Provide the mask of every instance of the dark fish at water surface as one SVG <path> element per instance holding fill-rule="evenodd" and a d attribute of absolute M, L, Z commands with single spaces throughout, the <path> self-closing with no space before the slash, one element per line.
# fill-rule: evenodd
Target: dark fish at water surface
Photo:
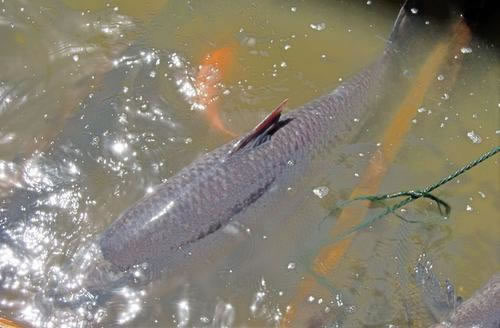
<path fill-rule="evenodd" d="M 423 29 L 431 30 L 420 10 L 418 15 L 412 14 L 415 8 L 407 3 L 401 10 L 383 54 L 375 62 L 331 92 L 289 113 L 282 114 L 283 103 L 276 108 L 265 120 L 249 133 L 206 154 L 176 174 L 150 194 L 128 209 L 100 236 L 98 243 L 104 259 L 123 272 L 135 265 L 146 263 L 153 272 L 160 272 L 170 265 L 169 258 L 195 243 L 218 232 L 240 214 L 265 199 L 272 189 L 286 183 L 297 170 L 305 170 L 316 156 L 334 146 L 347 141 L 349 137 L 361 130 L 363 124 L 373 114 L 370 110 L 390 91 L 390 86 L 403 76 L 403 70 L 408 68 L 409 55 L 415 53 L 414 34 Z"/>

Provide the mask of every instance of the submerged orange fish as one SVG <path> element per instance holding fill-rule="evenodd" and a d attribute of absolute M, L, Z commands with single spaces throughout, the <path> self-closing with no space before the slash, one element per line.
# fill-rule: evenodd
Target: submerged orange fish
<path fill-rule="evenodd" d="M 21 328 L 23 327 L 19 324 L 6 318 L 0 317 L 0 328 Z"/>
<path fill-rule="evenodd" d="M 196 102 L 199 108 L 203 109 L 211 126 L 217 130 L 222 132 L 232 137 L 238 136 L 232 131 L 225 126 L 219 115 L 218 100 L 220 92 L 220 84 L 225 77 L 226 79 L 234 65 L 234 58 L 236 50 L 236 43 L 217 49 L 204 56 L 201 62 L 199 71 L 196 78 L 195 84 L 198 94 Z"/>

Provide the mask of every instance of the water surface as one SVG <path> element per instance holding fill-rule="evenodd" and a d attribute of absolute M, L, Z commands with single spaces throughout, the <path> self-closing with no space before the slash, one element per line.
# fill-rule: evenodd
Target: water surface
<path fill-rule="evenodd" d="M 231 139 L 211 126 L 197 103 L 195 82 L 205 55 L 218 49 L 231 46 L 233 58 L 218 86 L 216 103 L 224 123 L 238 134 L 249 130 L 286 97 L 291 109 L 327 92 L 380 55 L 398 9 L 371 1 L 336 2 L 314 1 L 148 1 L 138 7 L 135 1 L 17 1 L 0 2 L 0 154 L 0 315 L 37 327 L 113 325 L 129 327 L 200 326 L 279 326 L 302 278 L 312 272 L 311 264 L 319 249 L 331 241 L 328 232 L 340 210 L 323 220 L 338 200 L 347 199 L 379 145 L 388 118 L 397 108 L 379 108 L 361 134 L 350 143 L 332 150 L 300 184 L 291 183 L 287 193 L 276 203 L 250 212 L 248 221 L 231 224 L 225 231 L 225 240 L 174 273 L 145 286 L 133 285 L 115 290 L 112 300 L 92 308 L 55 308 L 45 291 L 65 278 L 76 252 L 87 245 L 129 206 L 200 155 Z M 498 221 L 498 158 L 493 158 L 441 189 L 438 194 L 452 205 L 452 217 L 439 219 L 434 205 L 423 200 L 409 207 L 407 215 L 420 219 L 426 224 L 408 225 L 393 217 L 358 235 L 339 267 L 307 295 L 301 319 L 315 316 L 345 326 L 428 325 L 432 321 L 411 282 L 411 269 L 422 251 L 431 256 L 439 276 L 456 282 L 458 293 L 466 298 L 500 268 L 500 225 Z M 486 41 L 474 39 L 468 48 L 456 53 L 463 60 L 458 76 L 452 76 L 445 64 L 420 107 L 402 149 L 383 181 L 381 193 L 416 188 L 430 184 L 498 144 L 500 99 L 498 49 Z"/>

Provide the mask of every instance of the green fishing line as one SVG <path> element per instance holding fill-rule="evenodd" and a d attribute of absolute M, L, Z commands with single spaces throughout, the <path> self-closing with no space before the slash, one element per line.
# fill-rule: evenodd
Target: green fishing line
<path fill-rule="evenodd" d="M 486 160 L 497 154 L 500 150 L 500 146 L 497 146 L 446 177 L 442 178 L 440 181 L 420 190 L 411 190 L 379 195 L 359 196 L 340 205 L 343 206 L 354 201 L 363 200 L 368 200 L 374 202 L 395 198 L 403 197 L 407 196 L 408 197 L 393 206 L 386 206 L 385 211 L 375 216 L 368 219 L 364 222 L 345 233 L 344 237 L 354 232 L 369 226 L 390 214 L 394 214 L 405 222 L 414 223 L 419 221 L 409 220 L 396 213 L 397 210 L 420 198 L 427 198 L 436 202 L 438 206 L 441 215 L 446 217 L 450 215 L 451 207 L 446 202 L 431 194 L 431 192 L 466 172 Z"/>

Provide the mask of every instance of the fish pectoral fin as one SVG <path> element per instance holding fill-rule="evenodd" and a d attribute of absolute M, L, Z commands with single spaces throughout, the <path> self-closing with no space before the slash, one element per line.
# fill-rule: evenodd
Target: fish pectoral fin
<path fill-rule="evenodd" d="M 275 132 L 274 128 L 278 126 L 282 111 L 286 104 L 289 99 L 285 99 L 268 115 L 247 135 L 235 143 L 231 149 L 228 154 L 230 155 L 241 150 L 250 144 L 254 147 L 259 145 L 266 141 Z"/>

